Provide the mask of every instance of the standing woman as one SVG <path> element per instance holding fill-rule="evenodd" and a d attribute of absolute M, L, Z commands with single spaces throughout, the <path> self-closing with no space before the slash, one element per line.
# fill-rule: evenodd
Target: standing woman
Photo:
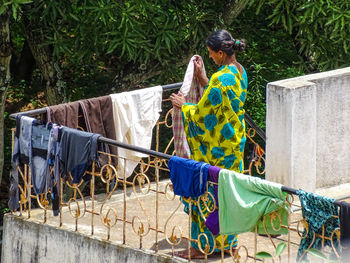
<path fill-rule="evenodd" d="M 245 44 L 244 40 L 233 39 L 230 33 L 225 30 L 218 30 L 210 34 L 206 41 L 206 45 L 209 52 L 209 57 L 221 68 L 208 79 L 202 69 L 201 61 L 194 61 L 195 71 L 195 75 L 203 86 L 206 86 L 203 96 L 197 104 L 192 104 L 186 103 L 183 95 L 173 93 L 170 97 L 172 103 L 174 107 L 181 108 L 184 124 L 185 132 L 191 152 L 190 158 L 198 161 L 202 161 L 214 166 L 239 172 L 243 172 L 243 152 L 246 139 L 245 132 L 244 111 L 243 107 L 246 98 L 248 81 L 246 73 L 242 65 L 237 62 L 235 52 L 242 52 L 245 48 Z M 205 221 L 199 210 L 202 209 L 206 218 L 209 214 L 204 207 L 198 207 L 197 202 L 192 202 L 192 216 L 191 238 L 196 240 L 201 233 L 205 233 L 209 239 L 210 252 L 216 243 L 216 252 L 221 250 L 222 235 L 215 236 L 215 241 L 211 237 L 211 233 L 205 224 Z M 223 235 L 225 251 L 229 249 L 232 243 L 234 249 L 237 245 L 237 239 L 235 235 Z M 191 242 L 192 246 L 191 251 L 191 258 L 202 258 L 204 255 L 199 251 L 197 242 Z M 190 199 L 182 198 L 187 214 Z M 183 257 L 188 257 L 188 250 L 177 255 Z M 215 188 L 211 185 L 208 189 L 212 194 Z M 213 202 L 210 202 L 209 206 L 212 210 Z M 205 243 L 205 238 L 202 243 Z"/>

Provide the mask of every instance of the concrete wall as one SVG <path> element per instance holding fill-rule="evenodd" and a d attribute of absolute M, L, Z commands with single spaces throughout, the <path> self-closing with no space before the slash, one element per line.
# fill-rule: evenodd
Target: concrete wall
<path fill-rule="evenodd" d="M 1 262 L 6 263 L 10 263 L 14 262 L 21 263 L 71 263 L 126 262 L 184 262 L 183 260 L 171 258 L 153 253 L 131 248 L 126 246 L 120 245 L 83 235 L 83 234 L 25 220 L 19 217 L 10 215 L 5 215 L 4 220 L 4 231 Z"/>
<path fill-rule="evenodd" d="M 350 68 L 315 74 L 269 83 L 267 87 L 267 100 L 266 133 L 267 137 L 266 148 L 266 179 L 296 188 L 300 188 L 310 191 L 314 191 L 319 188 L 328 187 L 350 182 Z"/>

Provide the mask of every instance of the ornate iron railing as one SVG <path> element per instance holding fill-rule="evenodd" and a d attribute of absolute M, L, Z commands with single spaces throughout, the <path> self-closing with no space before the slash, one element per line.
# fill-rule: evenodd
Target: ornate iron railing
<path fill-rule="evenodd" d="M 109 162 L 100 168 L 93 162 L 91 169 L 85 173 L 91 175 L 91 181 L 74 184 L 71 176 L 60 179 L 60 212 L 58 217 L 54 217 L 49 212 L 51 208 L 50 193 L 35 195 L 31 181 L 31 174 L 27 164 L 19 169 L 20 179 L 20 210 L 12 213 L 28 218 L 39 220 L 44 224 L 51 224 L 108 240 L 140 248 L 152 249 L 156 253 L 163 253 L 173 256 L 175 251 L 181 247 L 191 248 L 190 241 L 200 243 L 201 236 L 207 241 L 212 237 L 202 234 L 197 240 L 192 240 L 189 234 L 191 230 L 191 218 L 181 211 L 182 204 L 174 194 L 169 179 L 167 163 L 172 154 L 173 139 L 169 139 L 165 145 L 163 153 L 159 152 L 161 127 L 171 129 L 171 109 L 163 113 L 155 128 L 155 136 L 154 151 L 123 144 L 106 138 L 100 140 L 106 143 L 149 154 L 148 158 L 142 159 L 131 177 L 127 179 L 118 173 L 113 164 L 114 159 L 122 158 L 102 151 L 98 154 L 107 156 Z M 284 202 L 289 208 L 288 224 L 283 225 L 280 214 L 276 213 L 262 219 L 266 231 L 266 224 L 265 220 L 269 219 L 274 230 L 284 228 L 288 230 L 288 234 L 277 237 L 268 233 L 265 237 L 257 234 L 257 232 L 240 235 L 237 254 L 234 254 L 232 248 L 228 253 L 221 248 L 221 253 L 217 254 L 210 250 L 208 244 L 202 244 L 205 249 L 200 248 L 207 262 L 208 257 L 215 257 L 223 263 L 230 253 L 230 261 L 244 262 L 260 260 L 256 256 L 259 251 L 265 251 L 274 256 L 273 260 L 281 262 L 291 262 L 296 257 L 296 253 L 300 240 L 308 235 L 308 224 L 302 217 L 300 211 L 300 205 L 294 189 L 283 187 L 288 194 Z M 263 178 L 265 171 L 264 167 L 265 155 L 263 148 L 257 142 L 257 129 L 250 127 L 247 130 L 247 142 L 245 153 L 246 174 L 251 176 L 258 175 Z M 330 236 L 320 235 L 323 247 L 326 240 L 331 240 L 333 252 L 339 259 L 339 254 L 333 243 L 334 234 L 339 239 L 340 230 L 336 228 Z M 191 200 L 189 208 L 191 214 L 192 202 L 196 201 L 203 204 L 208 209 L 207 203 L 209 199 L 215 201 L 213 196 L 208 192 L 196 200 Z M 164 99 L 164 107 L 170 108 L 168 99 Z M 286 251 L 279 254 L 284 246 Z M 317 236 L 313 236 L 313 243 Z M 278 247 L 280 252 L 275 253 Z M 208 182 L 208 187 L 213 182 Z"/>

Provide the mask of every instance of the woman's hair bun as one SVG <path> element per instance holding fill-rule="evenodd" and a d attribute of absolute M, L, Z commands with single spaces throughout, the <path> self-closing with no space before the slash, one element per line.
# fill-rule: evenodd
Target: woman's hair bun
<path fill-rule="evenodd" d="M 233 42 L 233 49 L 238 52 L 239 52 L 239 53 L 244 51 L 246 46 L 246 42 L 245 39 L 234 39 Z"/>

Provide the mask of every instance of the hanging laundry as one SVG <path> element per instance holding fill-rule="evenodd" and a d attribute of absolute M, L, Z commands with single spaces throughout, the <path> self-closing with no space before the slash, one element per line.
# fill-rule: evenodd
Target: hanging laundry
<path fill-rule="evenodd" d="M 116 140 L 113 118 L 113 110 L 112 101 L 110 96 L 103 96 L 95 98 L 81 100 L 69 103 L 47 107 L 47 120 L 71 128 L 82 128 L 88 132 L 100 134 L 104 137 Z M 114 155 L 118 155 L 117 147 L 110 145 L 106 145 L 106 152 Z M 99 163 L 102 165 L 108 163 L 108 157 L 105 155 L 100 155 Z M 117 163 L 116 157 L 112 159 L 112 164 L 116 165 Z M 80 114 L 83 118 L 78 118 Z"/>
<path fill-rule="evenodd" d="M 21 116 L 23 117 L 20 117 L 20 121 L 19 142 L 19 157 L 18 155 L 20 163 L 28 164 L 30 165 L 32 157 L 32 133 L 33 129 L 32 129 L 35 119 L 30 117 L 25 116 Z M 13 154 L 16 156 L 16 153 Z"/>
<path fill-rule="evenodd" d="M 31 176 L 32 180 L 33 188 L 36 194 L 41 194 L 47 192 L 48 190 L 49 175 L 50 173 L 47 153 L 49 138 L 50 133 L 49 126 L 40 124 L 39 126 L 34 124 L 32 128 L 32 161 L 33 165 L 31 167 Z"/>
<path fill-rule="evenodd" d="M 110 95 L 112 100 L 113 108 L 113 116 L 117 141 L 145 148 L 150 149 L 151 145 L 153 128 L 156 124 L 161 112 L 162 94 L 163 90 L 161 86 L 158 86 L 150 88 L 136 90 L 129 92 L 124 92 Z M 129 177 L 142 157 L 147 157 L 147 155 L 122 148 L 118 148 L 118 156 L 123 157 L 118 160 L 117 170 L 119 177 Z M 126 161 L 122 158 L 130 159 Z"/>
<path fill-rule="evenodd" d="M 36 194 L 46 193 L 50 190 L 52 190 L 52 183 L 50 178 L 49 159 L 48 150 L 50 138 L 50 130 L 52 126 L 51 124 L 44 125 L 36 119 L 25 116 L 16 116 L 16 131 L 14 141 L 14 145 L 12 163 L 12 168 L 10 176 L 10 198 L 9 205 L 13 211 L 19 208 L 18 201 L 18 168 L 20 163 L 29 165 L 31 178 L 31 183 Z"/>
<path fill-rule="evenodd" d="M 247 232 L 254 232 L 257 226 L 258 233 L 262 234 L 266 233 L 261 223 L 264 216 L 268 215 L 273 212 L 278 212 L 281 216 L 283 225 L 288 225 L 288 206 L 285 201 L 286 196 L 281 189 L 282 185 L 264 180 L 257 177 L 249 176 L 225 169 L 222 169 L 219 174 L 218 194 L 219 204 L 219 212 L 220 234 L 237 234 Z M 288 231 L 282 227 L 277 233 L 273 230 L 271 225 L 266 224 L 267 229 L 269 234 L 284 234 Z M 278 221 L 275 226 L 280 226 Z M 271 220 L 265 219 L 266 223 Z"/>
<path fill-rule="evenodd" d="M 341 202 L 339 218 L 340 220 L 341 239 L 342 242 L 346 242 L 350 244 L 350 204 L 346 202 Z"/>
<path fill-rule="evenodd" d="M 97 161 L 98 139 L 101 135 L 77 130 L 66 127 L 61 127 L 62 132 L 60 140 L 60 148 L 59 157 L 63 167 L 65 173 L 71 172 L 73 179 L 73 183 L 78 183 L 81 181 L 82 177 L 87 169 L 91 165 L 92 161 Z"/>
<path fill-rule="evenodd" d="M 83 113 L 86 126 L 88 132 L 100 134 L 104 137 L 114 140 L 116 140 L 115 128 L 113 120 L 113 108 L 112 101 L 110 96 L 102 96 L 96 98 L 81 100 L 79 103 Z M 106 145 L 107 152 L 116 155 L 118 154 L 116 146 Z M 100 161 L 101 165 L 108 162 L 107 155 L 100 155 Z M 116 158 L 112 159 L 114 165 L 118 164 Z"/>
<path fill-rule="evenodd" d="M 59 155 L 60 149 L 59 137 L 60 125 L 52 124 L 49 137 L 48 147 L 47 154 L 47 158 L 49 165 L 53 165 L 54 169 L 53 170 L 53 174 L 51 174 L 47 183 L 48 184 L 47 189 L 51 189 L 52 203 L 52 208 L 54 216 L 57 216 L 59 213 L 59 208 L 60 200 L 59 202 L 60 184 L 60 180 L 62 173 Z"/>
<path fill-rule="evenodd" d="M 341 202 L 339 214 L 341 236 L 340 237 L 342 247 L 343 245 L 342 258 L 344 262 L 348 262 L 350 259 L 350 204 L 346 202 Z"/>
<path fill-rule="evenodd" d="M 12 169 L 10 173 L 10 198 L 9 203 L 10 209 L 15 210 L 19 208 L 18 200 L 18 168 L 20 163 L 28 165 L 30 169 L 31 181 L 35 193 L 40 194 L 48 191 L 46 182 L 49 175 L 49 169 L 47 161 L 47 147 L 49 131 L 45 125 L 40 124 L 40 122 L 33 118 L 25 116 L 18 116 L 16 119 L 16 131 L 14 140 L 14 144 L 12 160 Z"/>
<path fill-rule="evenodd" d="M 205 222 L 205 223 L 208 228 L 214 235 L 218 235 L 220 233 L 219 220 L 219 214 L 218 191 L 218 184 L 217 186 L 219 174 L 221 168 L 214 166 L 210 166 L 208 172 L 209 176 L 209 180 L 215 184 L 213 184 L 214 190 L 214 196 L 217 208 L 211 213 L 208 216 Z"/>
<path fill-rule="evenodd" d="M 66 126 L 67 127 L 76 129 L 79 125 L 78 126 L 79 116 L 79 103 L 80 102 L 77 101 L 73 102 L 62 104 L 47 107 L 47 112 L 46 121 Z"/>
<path fill-rule="evenodd" d="M 194 78 L 194 66 L 193 61 L 197 59 L 202 60 L 203 70 L 204 74 L 205 72 L 204 64 L 202 59 L 199 55 L 195 55 L 191 58 L 186 71 L 184 80 L 179 92 L 183 94 L 185 98 L 187 103 L 198 103 L 202 96 L 204 91 L 204 89 L 196 78 Z M 174 141 L 174 145 L 175 151 L 177 156 L 185 158 L 190 158 L 190 151 L 184 131 L 182 115 L 181 109 L 173 108 L 172 117 L 173 129 Z"/>
<path fill-rule="evenodd" d="M 307 221 L 308 227 L 308 235 L 305 228 L 303 235 L 305 238 L 301 239 L 298 252 L 297 259 L 298 260 L 302 257 L 305 251 L 311 246 L 311 248 L 321 249 L 322 245 L 322 238 L 316 236 L 313 244 L 311 245 L 314 235 L 318 235 L 322 236 L 322 226 L 324 226 L 324 236 L 330 238 L 332 234 L 335 229 L 339 228 L 339 217 L 335 218 L 334 216 L 338 216 L 338 210 L 334 204 L 335 199 L 331 198 L 324 197 L 316 194 L 305 192 L 302 190 L 298 190 L 297 194 L 299 197 L 302 208 L 302 214 L 303 218 Z M 333 243 L 338 251 L 340 247 L 337 239 L 337 235 L 333 235 Z M 324 239 L 324 245 L 332 247 L 331 241 L 327 239 Z M 306 259 L 305 255 L 302 259 Z"/>
<path fill-rule="evenodd" d="M 8 203 L 9 209 L 13 211 L 18 209 L 19 207 L 19 190 L 18 186 L 19 182 L 18 173 L 18 167 L 20 163 L 20 146 L 21 122 L 21 116 L 17 114 L 16 119 L 16 129 L 14 137 L 13 148 L 11 162 L 11 167 L 9 179 L 10 183 L 9 194 L 9 199 Z M 31 132 L 31 129 L 28 130 Z M 29 161 L 29 156 L 28 159 Z"/>
<path fill-rule="evenodd" d="M 185 197 L 190 197 L 195 198 L 205 193 L 208 175 L 208 172 L 210 165 L 203 162 L 198 162 L 194 160 L 174 156 L 168 161 L 168 166 L 170 170 L 170 178 L 173 185 L 173 190 L 175 194 Z"/>
<path fill-rule="evenodd" d="M 19 140 L 20 162 L 29 165 L 30 169 L 31 177 L 31 181 L 35 194 L 41 194 L 47 192 L 47 182 L 49 175 L 49 169 L 47 157 L 47 151 L 49 136 L 50 131 L 47 126 L 42 124 L 37 120 L 31 117 L 21 116 L 21 126 Z"/>

